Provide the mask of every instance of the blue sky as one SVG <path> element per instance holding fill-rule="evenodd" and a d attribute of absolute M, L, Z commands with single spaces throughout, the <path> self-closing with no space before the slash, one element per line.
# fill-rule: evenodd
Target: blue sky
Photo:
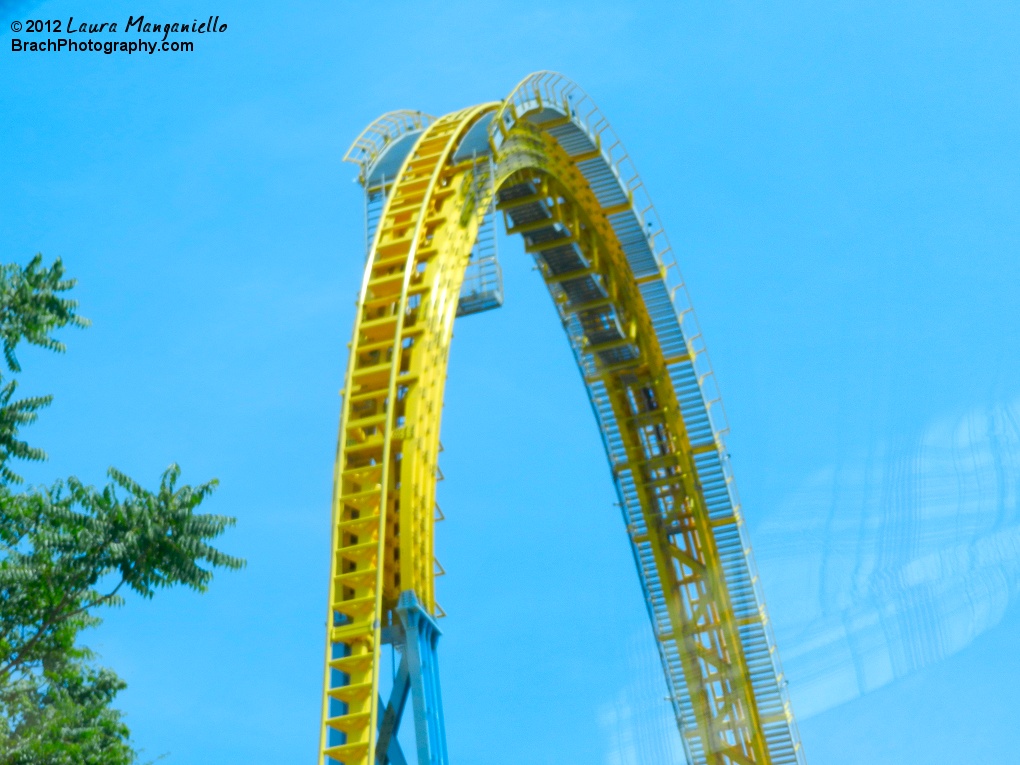
<path fill-rule="evenodd" d="M 592 94 L 627 145 L 668 229 L 701 319 L 731 422 L 730 450 L 809 763 L 1009 761 L 1020 746 L 1013 689 L 1018 680 L 1020 407 L 1020 207 L 1020 10 L 1010 2 L 650 3 L 237 3 L 162 2 L 159 9 L 108 1 L 100 12 L 68 2 L 0 3 L 0 257 L 23 262 L 36 252 L 64 259 L 92 329 L 68 333 L 65 357 L 26 351 L 23 391 L 57 396 L 31 435 L 51 459 L 22 471 L 36 483 L 73 473 L 98 483 L 111 463 L 150 484 L 174 460 L 192 482 L 220 478 L 210 509 L 239 518 L 223 547 L 249 560 L 246 570 L 218 577 L 207 595 L 173 591 L 113 612 L 89 640 L 131 685 L 120 700 L 140 748 L 179 764 L 312 762 L 317 736 L 328 555 L 328 511 L 340 389 L 363 258 L 362 198 L 342 154 L 365 124 L 389 109 L 414 108 L 435 114 L 502 97 L 529 71 L 560 70 Z M 448 574 L 440 580 L 442 681 L 453 762 L 658 765 L 677 753 L 644 612 L 594 422 L 552 307 L 518 241 L 501 246 L 507 298 L 504 308 L 458 321 L 447 392 L 437 552 Z M 10 21 L 35 17 L 117 22 L 142 12 L 167 20 L 219 14 L 229 31 L 198 40 L 191 55 L 12 54 Z"/>

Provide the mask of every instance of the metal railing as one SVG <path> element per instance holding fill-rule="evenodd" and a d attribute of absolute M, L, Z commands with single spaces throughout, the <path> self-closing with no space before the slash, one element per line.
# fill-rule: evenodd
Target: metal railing
<path fill-rule="evenodd" d="M 434 122 L 436 118 L 420 111 L 396 110 L 382 115 L 366 127 L 353 142 L 342 160 L 359 165 L 359 181 L 364 183 L 368 176 L 372 166 L 387 146 L 401 136 L 409 132 L 421 130 Z"/>

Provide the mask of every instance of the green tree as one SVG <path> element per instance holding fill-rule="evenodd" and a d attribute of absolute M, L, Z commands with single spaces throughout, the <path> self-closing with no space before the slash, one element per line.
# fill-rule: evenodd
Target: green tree
<path fill-rule="evenodd" d="M 9 466 L 12 459 L 43 460 L 45 453 L 21 440 L 20 428 L 33 422 L 52 397 L 15 398 L 20 365 L 15 352 L 22 341 L 59 352 L 65 348 L 52 334 L 65 326 L 87 327 L 88 322 L 76 314 L 77 303 L 64 296 L 75 284 L 65 277 L 60 259 L 47 268 L 38 254 L 26 266 L 0 265 L 0 338 L 7 379 L 0 373 L 0 765 L 128 765 L 138 759 L 120 712 L 111 705 L 125 683 L 111 670 L 96 666 L 93 654 L 78 642 L 80 632 L 101 622 L 97 612 L 103 606 L 121 604 L 125 590 L 151 599 L 157 589 L 179 585 L 205 592 L 215 568 L 239 569 L 245 561 L 219 551 L 209 543 L 235 522 L 233 518 L 195 512 L 216 486 L 215 480 L 197 486 L 179 485 L 180 468 L 172 464 L 163 474 L 158 489 L 152 492 L 117 470 L 109 469 L 110 484 L 99 490 L 72 477 L 49 486 L 18 489 L 23 480 Z"/>

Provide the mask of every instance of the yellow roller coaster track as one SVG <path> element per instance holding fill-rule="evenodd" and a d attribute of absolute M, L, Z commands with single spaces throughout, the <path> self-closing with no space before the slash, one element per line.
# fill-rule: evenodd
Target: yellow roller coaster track
<path fill-rule="evenodd" d="M 358 765 L 389 761 L 385 716 L 393 713 L 380 698 L 381 647 L 400 622 L 401 594 L 412 592 L 424 614 L 435 615 L 433 532 L 440 424 L 448 355 L 465 273 L 484 217 L 494 208 L 536 261 L 566 328 L 602 433 L 687 759 L 696 764 L 804 763 L 723 444 L 723 415 L 696 320 L 661 224 L 622 145 L 589 97 L 577 85 L 554 73 L 540 72 L 523 80 L 507 99 L 432 118 L 416 112 L 391 112 L 370 125 L 346 157 L 361 166 L 361 180 L 381 211 L 369 224 L 372 240 L 357 310 L 344 391 L 335 477 L 326 657 L 319 762 Z"/>

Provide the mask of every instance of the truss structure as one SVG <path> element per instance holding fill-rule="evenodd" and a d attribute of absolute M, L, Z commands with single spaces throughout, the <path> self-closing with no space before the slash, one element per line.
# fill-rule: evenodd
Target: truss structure
<path fill-rule="evenodd" d="M 728 462 L 725 416 L 696 318 L 664 229 L 624 147 L 587 93 L 560 74 L 539 71 L 522 81 L 507 98 L 431 119 L 412 111 L 386 114 L 359 136 L 347 157 L 359 164 L 368 200 L 369 254 L 359 300 L 343 396 L 332 518 L 332 552 L 319 765 L 405 762 L 393 733 L 411 696 L 419 765 L 447 763 L 438 675 L 433 531 L 440 419 L 454 317 L 499 305 L 483 288 L 467 288 L 465 277 L 495 213 L 533 256 L 559 313 L 599 424 L 680 733 L 690 765 L 803 765 L 804 761 Z M 392 644 L 401 656 L 389 700 L 379 698 L 382 646 Z"/>

